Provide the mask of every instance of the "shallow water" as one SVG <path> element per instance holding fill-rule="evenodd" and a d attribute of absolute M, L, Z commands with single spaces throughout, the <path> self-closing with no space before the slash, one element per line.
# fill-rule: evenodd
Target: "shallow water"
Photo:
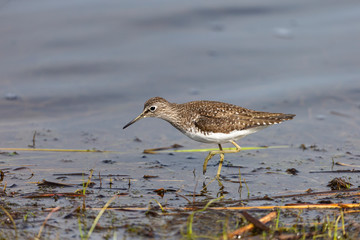
<path fill-rule="evenodd" d="M 333 160 L 359 166 L 360 82 L 359 16 L 360 3 L 353 1 L 319 1 L 292 2 L 277 0 L 272 2 L 234 1 L 183 1 L 179 3 L 163 1 L 138 2 L 130 1 L 83 1 L 31 2 L 8 1 L 0 4 L 0 54 L 0 130 L 1 147 L 27 148 L 31 143 L 36 130 L 36 148 L 113 150 L 117 153 L 97 153 L 19 152 L 16 156 L 0 155 L 0 169 L 8 171 L 2 184 L 6 182 L 8 190 L 16 193 L 13 198 L 5 198 L 4 202 L 16 202 L 19 207 L 36 203 L 47 207 L 62 206 L 67 213 L 74 205 L 81 204 L 82 200 L 61 198 L 57 201 L 46 199 L 30 200 L 22 197 L 42 191 L 34 182 L 43 180 L 79 184 L 83 182 L 83 176 L 53 175 L 61 173 L 88 173 L 93 168 L 95 185 L 86 203 L 92 207 L 101 207 L 115 193 L 128 193 L 114 202 L 116 206 L 147 206 L 153 198 L 171 207 L 183 207 L 188 201 L 172 192 L 177 191 L 185 195 L 200 191 L 204 182 L 208 184 L 217 171 L 217 156 L 210 161 L 206 175 L 202 175 L 202 163 L 207 153 L 186 153 L 146 155 L 142 154 L 143 149 L 180 144 L 187 148 L 207 148 L 213 146 L 192 141 L 163 121 L 155 119 L 142 120 L 125 130 L 121 128 L 141 112 L 143 103 L 150 97 L 161 96 L 173 102 L 182 102 L 205 99 L 223 101 L 258 110 L 297 114 L 294 120 L 269 128 L 239 141 L 240 146 L 287 145 L 291 148 L 250 151 L 226 156 L 226 164 L 223 169 L 225 199 L 247 199 L 247 190 L 238 191 L 239 168 L 248 185 L 251 198 L 303 192 L 310 188 L 316 191 L 328 190 L 327 183 L 338 174 L 312 174 L 313 170 L 349 169 L 349 167 L 332 166 Z M 120 221 L 117 235 L 138 238 L 125 231 L 124 224 L 151 224 L 152 219 L 144 219 L 144 212 L 114 212 Z M 55 230 L 64 238 L 78 235 L 77 218 L 64 221 L 59 216 L 55 216 L 58 228 L 62 223 L 70 224 Z M 219 187 L 215 182 L 210 184 L 204 196 L 198 197 L 196 201 L 206 201 L 218 197 Z M 337 175 L 349 177 L 354 186 L 359 186 L 359 175 L 355 173 Z M 73 192 L 82 186 L 77 186 L 54 190 L 57 192 Z M 160 188 L 169 190 L 162 198 L 152 191 Z M 167 237 L 158 223 L 156 238 Z M 287 168 L 296 168 L 299 172 L 295 177 L 286 173 Z M 300 144 L 317 145 L 316 149 L 301 150 Z M 179 227 L 172 228 L 171 237 L 180 238 Z M 37 232 L 42 222 L 32 224 L 28 231 Z M 38 216 L 41 221 L 48 214 L 44 212 Z M 144 175 L 160 176 L 144 180 Z M 99 173 L 104 178 L 100 187 Z M 269 204 L 255 201 L 248 204 Z M 28 168 L 16 170 L 20 165 Z M 133 141 L 137 136 L 142 142 Z M 102 161 L 112 160 L 111 164 Z M 15 220 L 20 224 L 21 217 Z"/>

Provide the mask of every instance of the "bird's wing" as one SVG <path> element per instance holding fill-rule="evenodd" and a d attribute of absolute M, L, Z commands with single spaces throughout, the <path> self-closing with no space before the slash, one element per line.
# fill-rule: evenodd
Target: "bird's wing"
<path fill-rule="evenodd" d="M 213 133 L 221 132 L 228 133 L 235 130 L 243 130 L 251 128 L 268 126 L 273 124 L 277 124 L 286 120 L 292 119 L 295 116 L 290 114 L 275 113 L 253 112 L 249 112 L 229 116 L 225 117 L 218 117 L 200 116 L 194 123 L 199 130 L 203 132 L 215 132 Z"/>

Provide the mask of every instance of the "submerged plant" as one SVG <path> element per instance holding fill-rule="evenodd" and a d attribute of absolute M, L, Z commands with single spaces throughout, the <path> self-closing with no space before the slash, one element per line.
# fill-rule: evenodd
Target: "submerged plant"
<path fill-rule="evenodd" d="M 199 238 L 193 232 L 193 225 L 194 217 L 195 213 L 199 213 L 204 211 L 214 202 L 221 200 L 221 199 L 225 197 L 223 196 L 220 197 L 215 199 L 210 200 L 205 206 L 205 207 L 199 210 L 195 211 L 191 213 L 188 219 L 187 224 L 186 238 L 191 239 Z"/>
<path fill-rule="evenodd" d="M 82 240 L 88 240 L 92 234 L 98 222 L 103 214 L 112 202 L 116 199 L 117 195 L 114 196 L 108 200 L 108 201 L 102 208 L 96 217 L 91 226 L 87 234 L 85 236 L 81 224 L 80 217 L 78 218 L 79 228 L 80 236 Z"/>

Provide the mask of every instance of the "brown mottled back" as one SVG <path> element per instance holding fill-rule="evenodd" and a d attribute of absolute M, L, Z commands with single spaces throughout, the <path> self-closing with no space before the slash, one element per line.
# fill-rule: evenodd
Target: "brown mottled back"
<path fill-rule="evenodd" d="M 231 104 L 213 101 L 195 101 L 182 104 L 177 104 L 176 108 L 180 110 L 180 115 L 187 117 L 188 128 L 190 127 L 190 123 L 202 132 L 211 132 L 216 133 L 220 132 L 224 133 L 228 133 L 235 130 L 243 130 L 258 127 L 262 127 L 283 122 L 283 121 L 292 119 L 295 115 L 291 114 L 275 113 L 261 112 L 248 109 Z"/>

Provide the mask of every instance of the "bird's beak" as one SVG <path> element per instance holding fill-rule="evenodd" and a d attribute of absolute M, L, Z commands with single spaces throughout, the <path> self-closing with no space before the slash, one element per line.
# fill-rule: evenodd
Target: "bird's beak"
<path fill-rule="evenodd" d="M 124 129 L 131 125 L 137 121 L 145 117 L 145 113 L 143 111 L 140 115 L 125 125 L 123 128 Z"/>

